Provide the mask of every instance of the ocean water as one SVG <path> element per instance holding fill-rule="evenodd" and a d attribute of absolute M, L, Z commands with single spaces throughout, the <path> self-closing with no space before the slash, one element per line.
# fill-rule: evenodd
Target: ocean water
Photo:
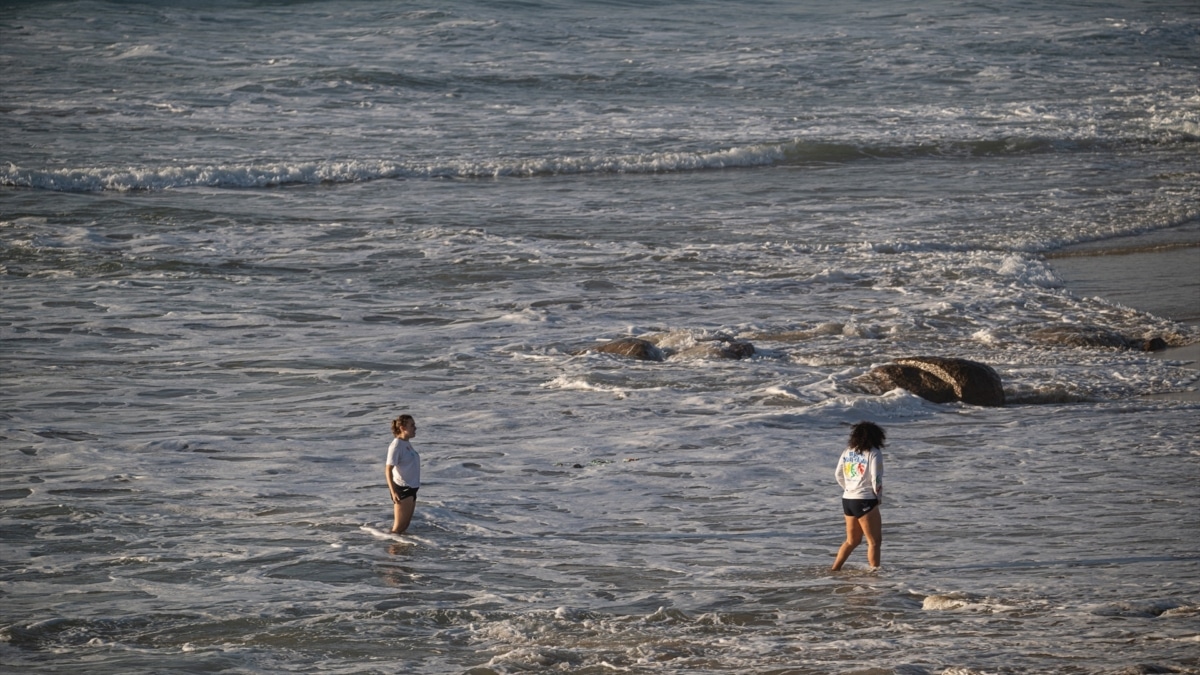
<path fill-rule="evenodd" d="M 798 673 L 919 674 L 1200 672 L 1199 405 L 1160 394 L 1195 392 L 1196 370 L 1138 351 L 1042 343 L 1037 329 L 1077 325 L 1184 346 L 1200 339 L 1192 255 L 1200 236 L 1200 9 L 1194 3 L 722 2 L 244 2 L 13 2 L 0 7 L 0 545 L 0 668 L 7 672 L 462 673 Z M 865 418 L 887 428 L 883 568 L 870 571 L 860 550 L 840 574 L 827 571 L 844 533 L 832 467 L 852 423 Z M 1010 403 L 1002 408 L 930 403 L 903 390 L 871 395 L 856 380 L 875 366 L 914 354 L 970 358 L 997 369 Z M 382 475 L 391 417 L 414 413 L 425 480 L 409 535 L 386 538 L 391 509 Z M 1107 259 L 1136 292 L 1114 298 L 1068 282 L 1069 250 L 1126 252 Z M 649 363 L 586 351 L 600 340 L 652 335 L 669 358 Z M 756 354 L 740 361 L 688 354 L 721 338 L 751 341 Z M 1176 257 L 1145 257 L 1147 241 Z"/>

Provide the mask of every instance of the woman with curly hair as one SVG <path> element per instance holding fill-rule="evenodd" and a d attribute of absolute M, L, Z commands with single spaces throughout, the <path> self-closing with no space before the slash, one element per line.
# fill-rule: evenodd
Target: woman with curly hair
<path fill-rule="evenodd" d="M 883 463 L 882 450 L 886 436 L 882 428 L 872 422 L 861 422 L 853 426 L 847 448 L 841 453 L 836 470 L 836 480 L 843 490 L 842 500 L 846 532 L 846 539 L 839 549 L 831 570 L 838 571 L 865 536 L 868 544 L 867 557 L 871 568 L 880 567 L 880 551 L 882 543 L 882 522 L 880 510 L 882 499 Z"/>

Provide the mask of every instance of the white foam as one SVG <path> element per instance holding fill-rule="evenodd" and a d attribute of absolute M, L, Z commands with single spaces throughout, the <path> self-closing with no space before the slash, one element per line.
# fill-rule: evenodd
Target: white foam
<path fill-rule="evenodd" d="M 375 527 L 368 525 L 362 525 L 359 529 L 370 534 L 374 537 L 404 543 L 413 544 L 417 543 L 417 539 L 401 534 L 397 534 Z"/>
<path fill-rule="evenodd" d="M 112 191 L 159 190 L 195 187 L 226 188 L 257 188 L 295 184 L 350 183 L 386 179 L 475 178 L 520 177 L 621 173 L 655 173 L 769 165 L 780 157 L 781 149 L 768 146 L 751 146 L 704 153 L 667 153 L 618 157 L 556 158 L 533 159 L 510 162 L 499 160 L 486 162 L 454 161 L 435 166 L 414 162 L 363 159 L 315 163 L 305 162 L 246 165 L 196 165 L 128 167 L 121 168 L 100 166 L 50 170 L 19 167 L 11 164 L 0 170 L 0 185 L 67 191 Z"/>

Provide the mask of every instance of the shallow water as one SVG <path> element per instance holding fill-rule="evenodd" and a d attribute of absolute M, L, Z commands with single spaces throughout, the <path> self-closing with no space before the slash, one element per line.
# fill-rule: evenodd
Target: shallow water
<path fill-rule="evenodd" d="M 1083 266 L 1066 252 L 1187 241 L 1197 224 L 1197 11 L 1188 5 L 1007 9 L 927 3 L 823 9 L 801 5 L 708 5 L 691 17 L 659 4 L 381 6 L 369 3 L 245 4 L 202 9 L 107 3 L 13 7 L 0 25 L 7 77 L 0 154 L 0 346 L 3 350 L 0 664 L 17 671 L 448 672 L 1074 673 L 1200 670 L 1200 558 L 1188 505 L 1198 496 L 1196 402 L 1151 397 L 1196 388 L 1196 372 L 1180 361 L 1135 351 L 1043 344 L 1034 331 L 1058 323 L 1194 345 L 1186 261 L 1115 254 Z M 860 551 L 841 575 L 827 572 L 842 534 L 832 467 L 851 424 L 863 418 L 888 429 L 884 568 L 870 572 Z M 919 354 L 976 358 L 1000 372 L 1011 405 L 999 409 L 928 402 L 902 390 L 869 395 L 855 382 L 875 365 Z M 376 535 L 391 515 L 381 474 L 390 418 L 406 410 L 418 417 L 424 481 L 412 530 L 399 541 Z M 647 363 L 583 351 L 589 344 L 626 335 L 656 336 L 670 358 Z M 683 355 L 724 336 L 753 342 L 756 355 L 739 361 Z M 1145 279 L 1162 307 L 1111 293 L 1113 274 Z"/>

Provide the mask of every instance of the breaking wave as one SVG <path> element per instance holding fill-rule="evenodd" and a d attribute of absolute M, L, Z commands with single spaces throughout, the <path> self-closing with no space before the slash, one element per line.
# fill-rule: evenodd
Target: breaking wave
<path fill-rule="evenodd" d="M 10 165 L 0 170 L 0 185 L 67 192 L 150 191 L 195 187 L 238 189 L 320 184 L 342 184 L 387 179 L 481 179 L 600 174 L 647 174 L 789 165 L 822 165 L 881 159 L 954 158 L 1018 155 L 1091 150 L 1108 142 L 1041 138 L 1014 138 L 1006 139 L 935 141 L 893 145 L 878 145 L 797 139 L 779 143 L 761 143 L 707 151 L 687 151 L 607 156 L 550 157 L 521 159 L 455 160 L 442 162 L 366 159 L 203 165 L 126 167 L 85 167 L 38 169 Z M 1176 142 L 1194 142 L 1194 137 L 1172 139 Z"/>

